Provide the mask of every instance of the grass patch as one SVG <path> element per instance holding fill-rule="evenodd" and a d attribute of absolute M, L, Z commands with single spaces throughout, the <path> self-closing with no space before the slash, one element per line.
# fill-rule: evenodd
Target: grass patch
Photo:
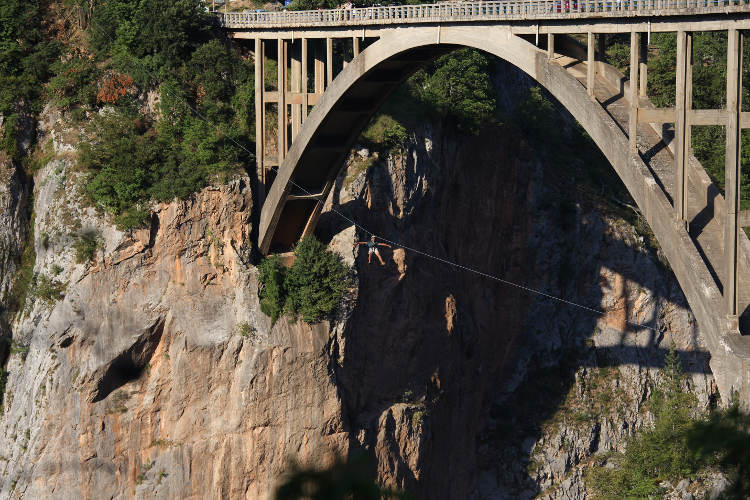
<path fill-rule="evenodd" d="M 402 124 L 390 115 L 386 114 L 380 114 L 374 118 L 363 132 L 361 137 L 371 145 L 380 146 L 390 149 L 403 146 L 408 137 L 406 130 Z"/>
<path fill-rule="evenodd" d="M 99 233 L 94 230 L 87 230 L 76 235 L 73 245 L 75 257 L 75 262 L 78 264 L 84 264 L 92 261 L 98 249 L 101 245 L 101 238 Z"/>
<path fill-rule="evenodd" d="M 19 265 L 15 273 L 9 295 L 6 302 L 6 307 L 3 312 L 9 322 L 15 315 L 23 309 L 28 295 L 32 287 L 32 281 L 34 277 L 34 269 L 36 257 L 34 242 L 34 226 L 33 222 L 34 218 L 32 214 L 28 232 L 24 241 Z"/>
<path fill-rule="evenodd" d="M 255 340 L 257 336 L 257 331 L 255 327 L 251 325 L 247 322 L 242 322 L 238 324 L 237 329 L 238 333 L 243 337 L 247 338 L 251 340 Z"/>
<path fill-rule="evenodd" d="M 58 301 L 63 299 L 66 285 L 44 274 L 39 274 L 34 277 L 32 281 L 32 294 L 35 299 L 43 300 L 46 304 L 51 305 Z"/>

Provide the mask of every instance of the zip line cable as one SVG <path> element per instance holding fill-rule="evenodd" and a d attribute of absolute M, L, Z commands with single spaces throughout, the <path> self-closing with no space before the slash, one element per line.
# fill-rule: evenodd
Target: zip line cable
<path fill-rule="evenodd" d="M 528 293 L 533 294 L 592 313 L 603 316 L 608 313 L 603 310 L 594 308 L 526 286 L 474 268 L 456 263 L 446 259 L 383 237 L 371 231 L 332 206 L 330 211 L 334 213 L 351 224 L 356 228 L 369 235 L 393 245 L 436 261 L 518 289 Z M 214 125 L 199 112 L 197 108 L 190 104 L 185 97 L 171 93 L 170 85 L 163 85 L 164 91 L 171 94 L 173 98 L 180 102 L 200 119 L 210 125 Z M 306 194 L 324 204 L 325 200 L 290 179 L 289 183 Z M 139 58 L 134 58 L 160 88 L 162 84 Z M 658 332 L 657 329 L 648 325 L 635 322 L 625 319 L 626 323 L 632 326 Z M 92 16 L 88 24 L 94 26 L 114 44 L 113 38 L 94 21 Z M 246 147 L 229 135 L 225 135 L 230 141 L 250 155 L 254 155 Z M 269 166 L 272 171 L 279 175 L 279 167 Z"/>

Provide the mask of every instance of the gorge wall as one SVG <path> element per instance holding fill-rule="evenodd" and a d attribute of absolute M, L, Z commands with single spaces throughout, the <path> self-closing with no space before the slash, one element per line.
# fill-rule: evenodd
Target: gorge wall
<path fill-rule="evenodd" d="M 292 459 L 319 467 L 340 455 L 360 453 L 371 459 L 372 473 L 382 484 L 407 490 L 416 498 L 587 498 L 582 471 L 603 451 L 622 448 L 624 438 L 651 421 L 646 404 L 669 346 L 674 345 L 702 406 L 710 405 L 717 396 L 699 331 L 672 274 L 660 261 L 644 227 L 634 227 L 627 202 L 603 197 L 590 178 L 578 178 L 541 156 L 519 131 L 506 125 L 489 125 L 477 136 L 465 136 L 440 120 L 426 120 L 402 147 L 386 152 L 359 151 L 340 177 L 318 232 L 353 268 L 354 284 L 335 319 L 313 326 L 281 320 L 274 325 L 260 312 L 250 238 L 258 207 L 253 206 L 250 179 L 243 175 L 179 201 L 155 206 L 149 229 L 123 234 L 82 200 L 75 158 L 77 135 L 65 118 L 48 107 L 38 124 L 38 143 L 50 159 L 27 180 L 5 162 L 2 197 L 3 270 L 9 274 L 15 265 L 6 255 L 21 255 L 26 227 L 33 227 L 35 282 L 21 311 L 8 323 L 12 338 L 0 431 L 0 497 L 13 498 L 267 498 Z M 402 246 L 385 253 L 387 265 L 367 264 L 364 252 L 354 255 L 351 242 L 366 237 L 336 211 Z M 90 263 L 76 263 L 74 242 L 85 231 L 97 231 L 103 242 Z M 506 66 L 500 68 L 501 80 L 516 82 L 498 90 L 508 112 L 528 83 Z M 427 254 L 605 312 L 600 315 L 440 261 Z M 61 293 L 52 297 L 38 288 L 44 277 Z M 33 226 L 26 223 L 24 214 L 33 214 Z"/>

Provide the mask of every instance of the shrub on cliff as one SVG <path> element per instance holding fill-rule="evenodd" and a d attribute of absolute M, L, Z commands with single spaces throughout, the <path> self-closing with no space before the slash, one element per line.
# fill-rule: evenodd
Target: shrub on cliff
<path fill-rule="evenodd" d="M 272 255 L 262 261 L 258 267 L 259 275 L 259 280 L 262 285 L 260 293 L 260 306 L 263 313 L 271 317 L 274 324 L 282 313 L 286 296 L 284 286 L 284 281 L 286 274 L 286 269 L 281 262 L 278 256 Z"/>
<path fill-rule="evenodd" d="M 261 310 L 275 322 L 282 313 L 289 313 L 293 318 L 301 317 L 304 322 L 313 323 L 321 320 L 333 312 L 339 303 L 348 283 L 348 272 L 338 256 L 327 250 L 323 244 L 313 237 L 306 237 L 295 246 L 295 262 L 288 271 L 282 264 L 277 255 L 264 259 L 259 266 L 259 280 L 262 285 L 260 296 Z"/>
<path fill-rule="evenodd" d="M 294 316 L 301 316 L 304 321 L 310 323 L 321 320 L 335 310 L 347 285 L 347 270 L 339 256 L 327 250 L 323 244 L 313 237 L 308 236 L 300 241 L 295 248 L 295 260 L 294 264 L 286 275 L 285 286 L 288 294 L 284 309 Z"/>
<path fill-rule="evenodd" d="M 93 259 L 95 254 L 100 245 L 100 236 L 98 232 L 94 230 L 88 230 L 78 234 L 74 243 L 73 246 L 75 253 L 75 262 L 79 264 L 89 263 Z"/>

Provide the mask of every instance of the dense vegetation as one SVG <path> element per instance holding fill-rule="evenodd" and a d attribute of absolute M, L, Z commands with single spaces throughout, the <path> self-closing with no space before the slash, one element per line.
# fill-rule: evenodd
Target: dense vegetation
<path fill-rule="evenodd" d="M 0 134 L 3 138 L 0 148 L 14 158 L 19 159 L 16 137 L 18 130 L 20 113 L 31 114 L 39 111 L 44 85 L 50 74 L 50 66 L 59 53 L 60 45 L 55 36 L 55 27 L 49 23 L 49 3 L 41 0 L 4 0 L 0 5 L 0 115 L 5 116 L 4 129 Z"/>
<path fill-rule="evenodd" d="M 115 215 L 117 224 L 123 228 L 134 228 L 147 221 L 149 201 L 184 197 L 213 179 L 235 171 L 252 162 L 250 139 L 254 126 L 252 65 L 237 50 L 221 40 L 221 33 L 215 29 L 200 0 L 178 0 L 166 3 L 155 0 L 109 0 L 98 4 L 87 0 L 56 2 L 8 0 L 0 5 L 0 112 L 4 117 L 3 149 L 13 157 L 18 153 L 15 138 L 21 112 L 32 114 L 39 111 L 43 101 L 52 100 L 67 113 L 83 127 L 89 140 L 81 149 L 80 166 L 90 174 L 85 191 L 92 203 Z"/>
<path fill-rule="evenodd" d="M 95 204 L 114 214 L 119 227 L 130 228 L 143 224 L 148 216 L 148 203 L 152 200 L 164 201 L 186 196 L 216 177 L 225 175 L 243 167 L 251 161 L 249 138 L 254 127 L 252 65 L 227 44 L 221 42 L 199 0 L 182 0 L 166 3 L 150 0 L 111 0 L 94 7 L 87 31 L 89 47 L 76 49 L 57 75 L 86 75 L 86 83 L 59 84 L 53 78 L 61 106 L 89 109 L 106 106 L 106 110 L 94 117 L 87 132 L 92 139 L 81 150 L 81 165 L 91 173 L 86 192 Z M 152 90 L 159 90 L 160 102 L 154 113 L 143 112 L 143 98 Z"/>
<path fill-rule="evenodd" d="M 360 141 L 377 148 L 394 149 L 404 145 L 410 132 L 427 119 L 435 119 L 463 134 L 476 134 L 485 126 L 495 122 L 496 110 L 495 90 L 489 75 L 491 71 L 491 60 L 483 53 L 474 49 L 464 48 L 441 57 L 417 71 L 387 102 L 366 128 Z"/>
<path fill-rule="evenodd" d="M 675 351 L 671 349 L 661 372 L 663 383 L 654 389 L 649 405 L 655 419 L 654 426 L 629 439 L 624 453 L 612 452 L 586 475 L 586 482 L 598 499 L 611 500 L 624 498 L 645 499 L 666 493 L 661 483 L 667 481 L 673 484 L 684 478 L 694 478 L 713 470 L 720 470 L 729 476 L 731 485 L 722 498 L 745 499 L 750 492 L 750 416 L 740 410 L 735 402 L 728 410 L 716 410 L 708 416 L 698 414 L 696 397 L 686 390 L 686 379 Z"/>
<path fill-rule="evenodd" d="M 683 389 L 684 375 L 680 367 L 678 356 L 672 349 L 666 358 L 666 365 L 662 372 L 663 386 L 655 388 L 650 404 L 655 420 L 654 428 L 644 431 L 628 441 L 625 453 L 613 453 L 606 458 L 614 467 L 601 466 L 594 468 L 590 478 L 590 483 L 599 498 L 606 499 L 637 498 L 646 498 L 652 495 L 662 494 L 663 490 L 658 484 L 664 481 L 673 481 L 693 475 L 698 471 L 700 464 L 695 453 L 688 447 L 687 433 L 693 421 L 693 413 L 697 403 L 696 397 Z"/>
<path fill-rule="evenodd" d="M 262 311 L 276 321 L 281 314 L 288 313 L 294 318 L 301 317 L 304 322 L 312 323 L 323 319 L 335 310 L 348 284 L 348 271 L 341 261 L 340 257 L 327 250 L 323 244 L 313 237 L 306 237 L 297 244 L 294 251 L 295 261 L 291 268 L 287 270 L 282 264 L 278 256 L 273 256 L 266 259 L 259 265 L 259 280 L 263 286 L 260 293 Z"/>

